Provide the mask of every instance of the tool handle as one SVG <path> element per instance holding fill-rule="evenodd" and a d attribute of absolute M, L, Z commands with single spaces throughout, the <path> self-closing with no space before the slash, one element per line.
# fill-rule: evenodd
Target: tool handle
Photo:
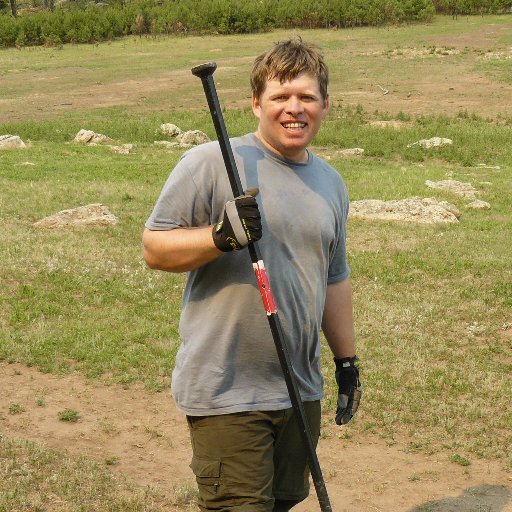
<path fill-rule="evenodd" d="M 234 198 L 243 195 L 243 188 L 239 176 L 223 117 L 213 78 L 213 74 L 217 67 L 216 63 L 210 62 L 192 68 L 192 73 L 201 79 L 213 122 L 215 128 L 228 175 Z"/>

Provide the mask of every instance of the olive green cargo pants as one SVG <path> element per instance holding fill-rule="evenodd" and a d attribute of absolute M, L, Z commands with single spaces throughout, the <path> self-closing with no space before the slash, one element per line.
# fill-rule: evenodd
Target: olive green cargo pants
<path fill-rule="evenodd" d="M 259 411 L 211 416 L 187 416 L 193 451 L 191 467 L 196 476 L 199 492 L 198 504 L 201 510 L 209 511 L 264 512 L 287 510 L 293 505 L 305 499 L 309 493 L 309 469 L 307 465 L 307 456 L 293 409 L 276 411 Z M 320 401 L 304 402 L 314 444 L 318 441 L 320 426 Z"/>

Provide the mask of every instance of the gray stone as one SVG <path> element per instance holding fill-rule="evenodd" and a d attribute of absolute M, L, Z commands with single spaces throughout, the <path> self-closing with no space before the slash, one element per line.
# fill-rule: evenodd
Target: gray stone
<path fill-rule="evenodd" d="M 180 146 L 181 145 L 177 142 L 173 141 L 154 141 L 153 145 L 158 145 L 163 146 L 167 149 L 172 149 Z"/>
<path fill-rule="evenodd" d="M 203 132 L 199 130 L 193 130 L 182 133 L 175 138 L 180 144 L 182 146 L 199 145 L 210 141 L 207 135 Z"/>
<path fill-rule="evenodd" d="M 8 135 L 0 135 L 0 149 L 21 149 L 26 148 L 26 146 L 22 139 L 19 136 L 6 134 Z"/>
<path fill-rule="evenodd" d="M 112 144 L 114 141 L 106 135 L 100 134 L 90 130 L 81 129 L 74 138 L 73 142 L 77 143 L 96 144 Z"/>
<path fill-rule="evenodd" d="M 457 223 L 460 216 L 459 210 L 452 204 L 445 201 L 439 201 L 434 198 L 428 198 L 412 197 L 407 199 L 386 201 L 373 199 L 354 201 L 350 202 L 349 218 L 359 218 L 369 220 L 381 220 L 407 222 L 412 222 L 424 224 L 447 223 Z"/>
<path fill-rule="evenodd" d="M 481 200 L 476 200 L 466 205 L 466 208 L 473 209 L 483 210 L 487 210 L 491 208 L 491 206 L 488 202 Z"/>
<path fill-rule="evenodd" d="M 175 125 L 170 123 L 165 123 L 160 126 L 160 132 L 161 132 L 166 135 L 172 137 L 177 137 L 177 136 L 182 134 L 183 133 L 181 129 Z"/>
<path fill-rule="evenodd" d="M 407 146 L 409 148 L 418 145 L 425 149 L 429 149 L 433 147 L 437 147 L 447 145 L 452 145 L 453 143 L 452 139 L 438 137 L 434 137 L 430 139 L 423 139 L 411 144 Z"/>
<path fill-rule="evenodd" d="M 110 213 L 108 207 L 102 204 L 96 203 L 71 209 L 64 210 L 50 216 L 44 218 L 34 223 L 34 227 L 47 228 L 57 228 L 71 226 L 109 226 L 119 224 L 119 219 Z"/>
<path fill-rule="evenodd" d="M 360 156 L 364 154 L 364 149 L 362 148 L 348 148 L 340 150 L 336 152 L 344 156 Z"/>
<path fill-rule="evenodd" d="M 447 191 L 464 198 L 474 199 L 478 191 L 470 183 L 464 182 L 460 182 L 456 180 L 448 180 L 434 181 L 426 180 L 425 185 L 430 188 L 435 189 Z"/>
<path fill-rule="evenodd" d="M 127 154 L 131 153 L 135 145 L 131 144 L 124 144 L 120 146 L 110 146 L 111 151 L 116 154 Z"/>
<path fill-rule="evenodd" d="M 369 125 L 373 127 L 382 128 L 391 128 L 396 130 L 400 130 L 404 125 L 404 123 L 400 121 L 396 120 L 374 120 L 369 122 Z"/>

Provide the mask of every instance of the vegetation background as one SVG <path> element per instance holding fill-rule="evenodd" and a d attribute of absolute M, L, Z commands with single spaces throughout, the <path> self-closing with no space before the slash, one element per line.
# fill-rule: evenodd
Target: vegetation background
<path fill-rule="evenodd" d="M 512 471 L 512 255 L 510 250 L 512 180 L 512 16 L 485 15 L 455 20 L 452 16 L 434 16 L 431 23 L 357 27 L 349 30 L 303 29 L 298 31 L 307 40 L 315 41 L 323 50 L 331 70 L 332 112 L 315 141 L 315 150 L 342 172 L 353 200 L 434 195 L 424 180 L 455 179 L 473 184 L 492 208 L 486 212 L 464 208 L 468 201 L 441 191 L 434 194 L 455 204 L 462 212 L 459 225 L 422 226 L 352 220 L 348 229 L 360 357 L 363 363 L 364 403 L 359 415 L 341 434 L 329 434 L 335 400 L 330 352 L 324 347 L 324 371 L 326 380 L 324 435 L 341 435 L 349 444 L 361 439 L 381 439 L 410 453 L 440 454 L 469 476 L 477 460 L 497 464 L 505 472 Z M 28 144 L 27 150 L 0 152 L 0 369 L 5 380 L 10 367 L 21 364 L 54 375 L 83 376 L 95 385 L 120 385 L 131 390 L 142 384 L 149 397 L 167 388 L 179 340 L 177 329 L 185 276 L 148 271 L 141 258 L 140 230 L 172 166 L 182 155 L 152 143 L 164 135 L 158 132 L 161 122 L 172 122 L 184 130 L 200 129 L 215 137 L 199 82 L 194 82 L 190 67 L 215 58 L 220 65 L 215 75 L 231 136 L 255 129 L 246 77 L 253 58 L 274 41 L 298 32 L 295 30 L 264 31 L 252 34 L 174 34 L 140 38 L 138 34 L 94 45 L 58 45 L 0 49 L 0 134 L 19 134 Z M 21 441 L 16 434 L 3 434 L 9 425 L 29 425 L 51 398 L 35 395 L 24 402 L 12 401 L 0 410 L 0 510 L 164 510 L 168 504 L 189 507 L 192 491 L 185 489 L 185 496 L 112 481 L 111 467 L 118 463 L 110 458 L 99 464 Z M 95 202 L 105 203 L 122 222 L 115 228 L 37 230 L 32 222 L 63 209 Z M 106 134 L 120 143 L 135 143 L 131 155 L 114 155 L 107 147 L 70 144 L 75 134 L 83 127 Z M 103 16 L 109 8 L 85 7 L 82 9 L 55 8 L 53 12 L 20 13 L 16 19 L 8 12 L 0 17 L 18 28 L 23 19 L 62 19 L 66 16 Z M 450 137 L 455 144 L 428 151 L 408 145 L 422 138 Z M 64 409 L 55 417 L 55 428 L 64 422 L 80 427 L 80 411 Z M 362 158 L 347 159 L 338 150 L 358 146 L 366 150 Z M 341 472 L 329 476 L 345 481 Z M 389 94 L 384 95 L 378 86 L 386 86 Z"/>
<path fill-rule="evenodd" d="M 68 0 L 58 3 L 53 0 L 34 0 L 29 4 L 16 0 L 0 0 L 0 47 L 38 45 L 57 46 L 63 43 L 91 43 L 128 35 L 185 34 L 189 33 L 218 34 L 250 33 L 282 28 L 341 28 L 431 21 L 436 13 L 449 13 L 456 17 L 460 15 L 504 13 L 512 8 L 512 0 L 243 0 L 171 0 L 113 0 L 108 2 L 81 0 Z"/>

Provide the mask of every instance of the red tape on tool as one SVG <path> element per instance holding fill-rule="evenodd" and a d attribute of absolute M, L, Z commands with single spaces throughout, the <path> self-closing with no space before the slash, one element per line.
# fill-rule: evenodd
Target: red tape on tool
<path fill-rule="evenodd" d="M 257 279 L 258 285 L 265 309 L 268 316 L 274 313 L 277 313 L 277 310 L 266 271 L 263 261 L 259 260 L 257 263 L 253 263 L 253 268 Z"/>

